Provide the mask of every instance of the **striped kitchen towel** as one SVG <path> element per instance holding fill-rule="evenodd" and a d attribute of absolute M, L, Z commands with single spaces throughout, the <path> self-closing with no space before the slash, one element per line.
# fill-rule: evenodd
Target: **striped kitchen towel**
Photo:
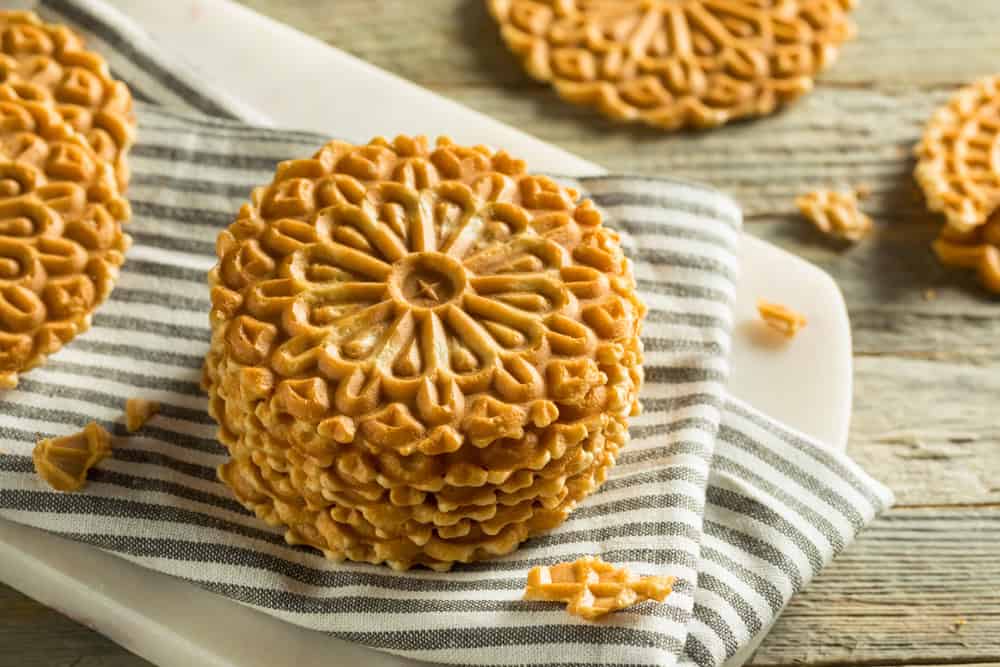
<path fill-rule="evenodd" d="M 255 185 L 268 181 L 278 160 L 311 154 L 326 137 L 249 126 L 232 119 L 253 120 L 237 101 L 224 98 L 158 54 L 148 38 L 94 0 L 42 0 L 42 14 L 81 29 L 144 103 L 138 111 L 141 131 L 132 161 L 133 245 L 116 291 L 95 316 L 93 327 L 0 398 L 0 516 L 93 545 L 155 570 L 166 572 L 296 624 L 412 658 L 461 665 L 720 665 L 763 634 L 786 603 L 892 501 L 890 493 L 849 460 L 725 395 L 740 214 L 732 201 L 708 189 L 663 179 L 607 176 L 576 180 L 573 184 L 594 200 L 622 235 L 650 312 L 644 332 L 647 354 L 644 414 L 632 422 L 632 439 L 606 484 L 575 511 L 566 524 L 502 559 L 459 567 L 449 573 L 392 571 L 383 567 L 327 561 L 311 550 L 288 546 L 280 534 L 247 513 L 215 478 L 214 468 L 225 459 L 197 383 L 209 333 L 205 273 L 215 260 L 214 240 Z M 528 568 L 593 553 L 643 574 L 672 574 L 679 582 L 665 604 L 645 604 L 592 624 L 570 617 L 558 606 L 520 600 Z M 103 423 L 116 437 L 116 448 L 80 494 L 53 493 L 33 473 L 30 453 L 36 438 L 73 432 L 93 418 Z M 121 420 L 124 401 L 134 395 L 161 401 L 163 409 L 141 433 L 127 437 Z"/>

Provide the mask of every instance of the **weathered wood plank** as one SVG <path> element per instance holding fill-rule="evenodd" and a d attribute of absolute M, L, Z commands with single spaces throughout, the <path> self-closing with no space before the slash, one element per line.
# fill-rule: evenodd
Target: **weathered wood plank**
<path fill-rule="evenodd" d="M 1000 519 L 1000 427 L 996 401 L 1000 393 L 1000 363 L 981 365 L 929 361 L 886 356 L 856 358 L 856 383 L 850 452 L 863 467 L 876 477 L 888 482 L 902 505 L 939 505 L 947 503 L 995 504 L 994 511 Z M 995 555 L 1000 560 L 999 543 Z M 1000 578 L 994 584 L 1000 590 Z"/>
<path fill-rule="evenodd" d="M 482 0 L 345 0 L 321 5 L 312 0 L 241 0 L 244 4 L 418 83 L 447 91 L 449 87 L 487 84 L 518 88 L 538 86 L 523 74 L 515 61 L 507 55 Z M 959 77 L 992 73 L 1000 56 L 1000 45 L 995 38 L 995 26 L 1000 24 L 1000 5 L 990 0 L 863 0 L 856 16 L 860 29 L 858 39 L 844 48 L 839 64 L 822 78 L 824 82 L 842 86 L 949 85 Z"/>
<path fill-rule="evenodd" d="M 534 90 L 524 94 L 534 102 L 528 106 L 515 97 L 492 94 L 485 89 L 464 87 L 450 92 L 452 97 L 516 127 L 525 128 L 543 138 L 616 171 L 679 176 L 712 184 L 738 198 L 750 221 L 770 220 L 794 212 L 794 195 L 816 186 L 868 184 L 876 195 L 866 206 L 887 223 L 934 218 L 926 214 L 912 177 L 911 152 L 930 113 L 948 97 L 950 91 L 925 92 L 913 89 L 892 93 L 822 88 L 780 114 L 759 120 L 738 123 L 709 132 L 668 134 L 640 127 L 620 127 L 580 109 L 560 103 L 548 90 Z"/>
<path fill-rule="evenodd" d="M 800 664 L 860 664 L 927 663 L 947 657 L 949 663 L 1000 661 L 1000 575 L 1000 514 L 994 510 L 894 510 L 875 524 L 801 595 L 795 597 L 755 657 L 754 666 Z"/>

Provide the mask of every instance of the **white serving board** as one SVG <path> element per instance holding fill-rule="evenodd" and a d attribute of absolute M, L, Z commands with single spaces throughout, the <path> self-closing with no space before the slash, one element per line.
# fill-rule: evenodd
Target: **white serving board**
<path fill-rule="evenodd" d="M 464 143 L 486 143 L 504 147 L 527 160 L 534 170 L 576 175 L 599 174 L 602 168 L 429 92 L 227 0 L 110 0 L 109 18 L 121 21 L 135 20 L 147 30 L 160 49 L 185 62 L 191 70 L 243 102 L 256 121 L 341 136 L 364 137 L 402 133 L 447 134 Z M 361 663 L 371 667 L 402 667 L 419 663 L 368 650 L 286 623 L 170 577 L 140 567 L 92 548 L 0 519 L 0 581 L 76 619 L 154 663 L 166 667 L 271 667 L 280 665 L 339 667 Z M 781 421 L 834 447 L 845 447 L 851 407 L 852 377 L 850 329 L 842 295 L 828 275 L 807 262 L 747 235 L 742 248 L 742 276 L 738 287 L 731 392 Z M 789 345 L 759 329 L 754 308 L 758 295 L 793 306 L 808 315 L 810 325 Z M 743 662 L 755 647 L 747 647 L 730 664 Z M 317 86 L 316 81 L 335 81 L 337 86 Z"/>

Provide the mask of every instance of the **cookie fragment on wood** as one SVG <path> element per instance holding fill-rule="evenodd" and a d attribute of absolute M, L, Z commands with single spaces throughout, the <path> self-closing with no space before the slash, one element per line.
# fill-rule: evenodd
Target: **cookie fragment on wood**
<path fill-rule="evenodd" d="M 950 226 L 944 227 L 932 245 L 933 250 L 942 264 L 950 267 L 968 269 L 976 271 L 980 282 L 985 288 L 994 293 L 1000 294 L 1000 210 L 990 216 L 986 223 L 969 231 L 962 231 Z"/>
<path fill-rule="evenodd" d="M 840 192 L 829 190 L 817 190 L 796 198 L 796 203 L 801 213 L 815 225 L 820 231 L 829 236 L 853 242 L 857 242 L 869 233 L 873 226 L 872 219 L 860 210 L 858 196 L 855 192 Z"/>
<path fill-rule="evenodd" d="M 1000 294 L 1000 248 L 991 244 L 983 243 L 972 245 L 964 245 L 939 238 L 932 246 L 938 258 L 944 265 L 948 266 L 975 270 L 981 284 L 993 293 Z"/>
<path fill-rule="evenodd" d="M 524 600 L 567 602 L 567 612 L 589 620 L 595 620 L 611 612 L 623 609 L 647 600 L 664 601 L 671 591 L 675 578 L 667 576 L 638 577 L 624 567 L 618 568 L 595 557 L 585 557 L 573 562 L 565 562 L 550 566 L 537 566 L 529 572 L 524 596 Z"/>
<path fill-rule="evenodd" d="M 159 402 L 135 398 L 129 398 L 126 403 L 126 427 L 129 433 L 133 433 L 141 429 L 150 418 L 159 412 L 160 406 Z"/>
<path fill-rule="evenodd" d="M 807 325 L 808 321 L 805 316 L 785 306 L 766 301 L 758 298 L 758 311 L 761 317 L 767 325 L 789 338 L 794 337 L 803 328 Z"/>
<path fill-rule="evenodd" d="M 91 422 L 80 432 L 67 436 L 41 440 L 34 449 L 32 457 L 36 471 L 52 488 L 61 491 L 76 491 L 83 487 L 90 469 L 111 453 L 111 436 L 105 429 L 95 422 Z"/>

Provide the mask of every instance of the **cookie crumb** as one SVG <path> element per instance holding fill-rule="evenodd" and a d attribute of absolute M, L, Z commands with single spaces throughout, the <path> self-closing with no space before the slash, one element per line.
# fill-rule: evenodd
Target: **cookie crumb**
<path fill-rule="evenodd" d="M 937 299 L 937 294 L 936 290 L 932 289 L 926 289 L 923 294 L 924 300 L 929 302 Z"/>
<path fill-rule="evenodd" d="M 982 243 L 966 245 L 939 238 L 931 245 L 942 265 L 975 270 L 982 285 L 992 292 L 1000 294 L 1000 248 L 990 243 Z"/>
<path fill-rule="evenodd" d="M 0 373 L 0 390 L 8 390 L 15 389 L 18 385 L 18 374 L 13 372 L 8 372 L 4 373 Z"/>
<path fill-rule="evenodd" d="M 111 451 L 111 436 L 105 429 L 95 422 L 89 422 L 83 430 L 72 435 L 41 440 L 36 444 L 32 456 L 36 472 L 54 489 L 67 492 L 80 490 L 85 484 L 88 472 L 91 468 L 109 455 Z"/>
<path fill-rule="evenodd" d="M 956 634 L 960 633 L 962 629 L 967 623 L 967 619 L 963 617 L 959 617 L 953 622 L 952 627 L 952 633 Z"/>
<path fill-rule="evenodd" d="M 871 196 L 873 192 L 871 186 L 866 183 L 861 183 L 856 185 L 854 189 L 854 193 L 857 198 L 862 201 L 867 199 Z"/>
<path fill-rule="evenodd" d="M 857 242 L 869 233 L 873 226 L 872 219 L 860 210 L 857 195 L 853 192 L 838 192 L 830 190 L 817 190 L 796 198 L 796 203 L 802 215 L 812 222 L 820 231 L 829 236 L 853 242 Z"/>
<path fill-rule="evenodd" d="M 664 601 L 671 592 L 675 577 L 663 576 L 638 577 L 624 567 L 616 567 L 597 558 L 588 556 L 572 562 L 564 562 L 551 566 L 536 566 L 529 572 L 524 596 L 525 600 L 566 602 L 568 612 L 588 620 L 595 620 L 611 612 L 623 609 L 647 600 Z"/>
<path fill-rule="evenodd" d="M 767 301 L 763 299 L 758 299 L 757 305 L 760 316 L 767 325 L 789 338 L 796 336 L 800 330 L 809 324 L 807 318 L 803 315 L 785 306 Z"/>
<path fill-rule="evenodd" d="M 141 429 L 150 418 L 159 412 L 160 406 L 159 402 L 135 398 L 129 398 L 126 403 L 126 427 L 129 433 L 133 433 Z"/>

